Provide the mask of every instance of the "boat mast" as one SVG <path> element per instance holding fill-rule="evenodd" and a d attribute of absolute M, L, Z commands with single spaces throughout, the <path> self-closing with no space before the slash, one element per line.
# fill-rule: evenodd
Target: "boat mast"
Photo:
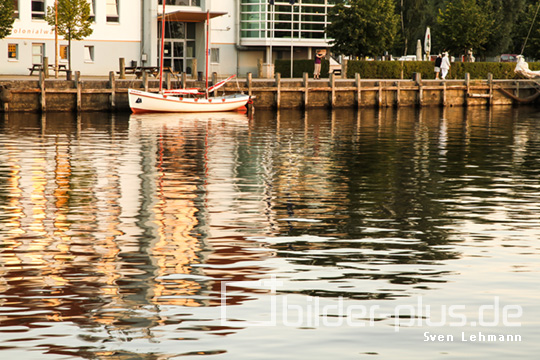
<path fill-rule="evenodd" d="M 208 60 L 209 54 L 209 29 L 210 25 L 209 20 L 210 22 L 209 10 L 207 10 L 206 33 L 206 81 L 205 88 L 206 94 L 206 98 L 208 98 L 208 81 L 209 63 L 209 58 Z"/>
<path fill-rule="evenodd" d="M 162 82 L 163 76 L 164 52 L 164 47 L 165 25 L 165 9 L 166 1 L 162 0 L 163 2 L 162 18 L 161 21 L 162 21 L 161 42 L 160 66 L 159 81 L 159 92 L 162 93 L 163 87 L 163 80 Z"/>

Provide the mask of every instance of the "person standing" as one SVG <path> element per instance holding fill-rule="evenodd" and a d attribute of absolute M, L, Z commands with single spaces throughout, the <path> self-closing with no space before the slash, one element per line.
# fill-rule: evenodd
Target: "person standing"
<path fill-rule="evenodd" d="M 440 71 L 441 71 L 440 66 L 441 68 L 442 59 L 441 54 L 438 54 L 435 61 L 434 67 L 435 75 L 435 79 L 439 79 Z"/>
<path fill-rule="evenodd" d="M 442 59 L 440 68 L 441 70 L 441 76 L 444 81 L 449 71 L 451 66 L 450 63 L 449 56 L 448 52 L 445 52 Z"/>
<path fill-rule="evenodd" d="M 322 59 L 324 55 L 322 51 L 318 50 L 317 49 L 316 55 L 314 61 L 314 66 L 315 64 L 314 71 L 314 79 L 319 79 L 320 77 L 321 65 Z"/>

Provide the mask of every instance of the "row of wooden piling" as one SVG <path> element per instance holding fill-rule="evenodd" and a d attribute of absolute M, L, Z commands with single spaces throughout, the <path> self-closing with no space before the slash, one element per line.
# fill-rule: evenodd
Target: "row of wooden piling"
<path fill-rule="evenodd" d="M 341 107 L 345 104 L 340 94 L 349 94 L 348 106 L 376 106 L 380 107 L 391 106 L 443 106 L 481 104 L 489 105 L 500 104 L 513 104 L 521 95 L 528 95 L 540 92 L 540 85 L 533 81 L 527 80 L 501 80 L 496 84 L 491 73 L 486 80 L 472 80 L 467 73 L 464 80 L 433 80 L 423 81 L 420 74 L 416 74 L 412 80 L 379 80 L 361 79 L 360 74 L 356 74 L 354 83 L 339 81 L 343 84 L 337 85 L 335 76 L 331 75 L 327 83 L 311 81 L 305 72 L 301 86 L 294 88 L 283 88 L 280 74 L 276 74 L 275 87 L 255 89 L 259 92 L 269 91 L 276 93 L 275 102 L 275 108 L 282 108 L 282 94 L 288 92 L 303 92 L 302 107 L 307 108 L 312 106 L 310 94 L 317 92 L 327 92 L 329 96 L 329 107 Z M 441 92 L 436 102 L 424 95 L 428 92 Z M 375 93 L 374 100 L 369 101 L 362 98 L 369 93 Z M 506 94 L 511 93 L 511 98 L 495 91 L 507 89 Z M 497 101 L 493 100 L 497 94 Z M 248 88 L 250 88 L 248 79 Z"/>
<path fill-rule="evenodd" d="M 468 73 L 464 80 L 440 81 L 429 80 L 424 82 L 418 73 L 412 80 L 379 80 L 361 79 L 358 73 L 354 79 L 339 79 L 332 74 L 328 80 L 311 80 L 306 72 L 302 79 L 284 80 L 279 73 L 269 80 L 253 79 L 252 74 L 248 73 L 245 81 L 232 81 L 220 90 L 226 93 L 243 92 L 255 97 L 253 106 L 262 108 L 315 107 L 325 106 L 333 108 L 337 107 L 388 106 L 443 106 L 481 104 L 491 105 L 498 104 L 511 104 L 522 95 L 540 94 L 540 85 L 526 80 L 496 81 L 489 75 L 487 81 L 471 80 Z M 72 81 L 47 80 L 43 72 L 40 73 L 37 89 L 17 82 L 11 82 L 11 101 L 4 101 L 4 111 L 40 111 L 45 112 L 52 108 L 58 110 L 61 94 L 73 94 L 75 101 L 69 110 L 80 112 L 85 111 L 102 110 L 119 111 L 128 110 L 127 91 L 129 87 L 143 89 L 147 91 L 156 91 L 156 81 L 151 82 L 149 74 L 143 72 L 141 80 L 117 80 L 115 72 L 111 71 L 108 80 L 82 80 L 79 72 L 75 72 Z M 176 76 L 166 72 L 163 85 L 167 90 L 176 87 L 200 87 L 205 85 L 189 78 L 185 72 Z M 28 109 L 22 109 L 15 104 L 18 94 L 31 94 L 38 93 L 39 104 L 29 104 Z M 89 108 L 83 108 L 83 97 L 94 94 L 105 95 Z M 215 72 L 212 76 L 212 83 L 219 81 Z M 47 101 L 57 101 L 53 106 L 49 106 Z"/>

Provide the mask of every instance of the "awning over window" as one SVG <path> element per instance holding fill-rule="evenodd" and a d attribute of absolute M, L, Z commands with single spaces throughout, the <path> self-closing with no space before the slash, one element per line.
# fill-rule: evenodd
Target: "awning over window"
<path fill-rule="evenodd" d="M 183 11 L 178 11 L 165 14 L 165 20 L 168 21 L 191 22 L 202 22 L 206 21 L 207 17 L 207 12 L 199 11 L 189 11 L 181 10 Z M 227 12 L 210 12 L 210 19 L 217 17 L 222 16 L 227 14 Z M 163 16 L 161 14 L 158 16 L 158 20 L 161 20 Z"/>

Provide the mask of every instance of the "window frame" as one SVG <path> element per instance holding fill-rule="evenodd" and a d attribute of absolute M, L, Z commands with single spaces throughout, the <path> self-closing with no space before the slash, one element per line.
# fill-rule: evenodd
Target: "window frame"
<path fill-rule="evenodd" d="M 94 22 L 96 21 L 95 12 L 95 0 L 87 0 L 90 6 L 90 14 L 89 19 L 93 21 Z"/>
<path fill-rule="evenodd" d="M 69 58 L 69 45 L 61 45 L 63 44 L 59 45 L 59 58 L 60 62 L 68 62 Z M 61 55 L 65 54 L 65 57 Z"/>
<path fill-rule="evenodd" d="M 219 64 L 220 62 L 220 48 L 218 47 L 214 47 L 210 48 L 210 63 L 213 64 Z"/>
<path fill-rule="evenodd" d="M 120 21 L 120 0 L 106 0 L 106 22 L 109 23 L 119 23 Z M 109 11 L 112 6 L 115 6 L 116 11 L 109 13 Z"/>
<path fill-rule="evenodd" d="M 17 43 L 8 43 L 8 61 L 14 62 L 19 60 L 19 44 Z M 15 55 L 13 57 L 11 56 L 14 52 Z M 14 47 L 14 50 L 12 50 L 12 47 Z"/>
<path fill-rule="evenodd" d="M 20 18 L 19 9 L 19 1 L 17 0 L 13 0 L 13 18 L 18 19 Z"/>
<path fill-rule="evenodd" d="M 31 0 L 31 16 L 32 20 L 45 20 L 46 8 L 45 4 L 45 0 Z M 35 11 L 33 8 L 35 3 L 41 3 L 43 8 L 43 11 Z"/>
<path fill-rule="evenodd" d="M 93 45 L 85 45 L 84 48 L 84 62 L 87 63 L 94 63 L 95 61 L 95 46 Z"/>

